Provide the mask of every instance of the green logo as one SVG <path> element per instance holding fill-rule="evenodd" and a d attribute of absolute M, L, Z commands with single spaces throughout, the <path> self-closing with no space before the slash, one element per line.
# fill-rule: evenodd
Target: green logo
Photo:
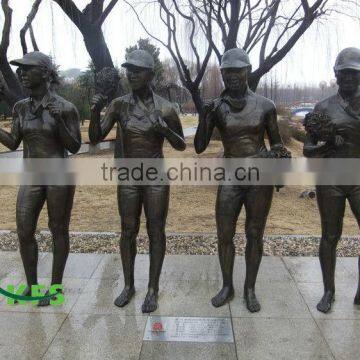
<path fill-rule="evenodd" d="M 6 290 L 0 287 L 0 293 L 7 298 L 7 305 L 21 304 L 25 304 L 28 302 L 33 302 L 36 306 L 40 300 L 46 299 L 50 299 L 50 305 L 59 305 L 63 304 L 65 300 L 64 296 L 61 292 L 63 289 L 63 285 L 59 284 L 54 284 L 50 286 L 49 294 L 45 295 L 40 291 L 45 289 L 45 285 L 38 284 L 31 286 L 31 296 L 22 295 L 25 291 L 28 285 L 24 284 L 19 284 L 17 288 L 13 284 L 8 284 Z"/>

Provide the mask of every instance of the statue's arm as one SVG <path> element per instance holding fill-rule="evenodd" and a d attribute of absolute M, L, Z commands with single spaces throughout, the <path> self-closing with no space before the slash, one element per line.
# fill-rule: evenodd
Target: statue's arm
<path fill-rule="evenodd" d="M 318 144 L 318 140 L 313 137 L 309 134 L 307 134 L 304 142 L 303 151 L 303 155 L 306 157 L 324 157 L 329 154 L 329 151 L 334 147 L 332 146 L 327 141 L 326 143 Z"/>
<path fill-rule="evenodd" d="M 277 121 L 277 112 L 275 106 L 274 106 L 269 110 L 268 110 L 265 116 L 266 116 L 265 123 L 266 121 L 266 130 L 269 140 L 270 146 L 271 148 L 282 147 L 284 146 L 283 143 L 279 130 L 278 124 Z"/>
<path fill-rule="evenodd" d="M 80 119 L 79 114 L 75 106 L 71 105 L 67 110 L 63 112 L 59 122 L 59 133 L 62 143 L 67 150 L 74 154 L 78 152 L 80 148 L 81 144 Z"/>
<path fill-rule="evenodd" d="M 114 99 L 108 107 L 103 118 L 101 120 L 101 109 L 93 105 L 91 112 L 91 116 L 89 128 L 89 138 L 91 143 L 95 145 L 104 139 L 112 129 L 114 125 L 117 121 L 119 116 L 116 104 Z"/>
<path fill-rule="evenodd" d="M 215 118 L 216 110 L 214 102 L 211 103 L 204 107 L 204 111 L 203 114 L 199 115 L 199 121 L 197 129 L 194 140 L 194 145 L 196 153 L 199 154 L 203 152 L 207 147 L 210 141 L 215 125 Z"/>
<path fill-rule="evenodd" d="M 18 113 L 16 109 L 16 105 L 15 104 L 13 111 L 13 118 L 12 125 L 10 133 L 0 128 L 0 143 L 1 143 L 8 148 L 13 151 L 15 151 L 19 146 L 22 140 L 22 134 L 20 120 Z"/>
<path fill-rule="evenodd" d="M 164 120 L 168 126 L 163 129 L 163 134 L 170 143 L 174 149 L 181 151 L 185 150 L 186 146 L 185 140 L 181 123 L 177 113 L 172 107 L 168 115 L 164 116 Z"/>

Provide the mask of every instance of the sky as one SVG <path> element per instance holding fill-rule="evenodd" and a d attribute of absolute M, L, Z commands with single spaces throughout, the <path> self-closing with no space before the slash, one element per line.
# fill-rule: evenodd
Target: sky
<path fill-rule="evenodd" d="M 314 24 L 283 61 L 271 70 L 271 76 L 283 85 L 302 84 L 317 85 L 322 81 L 328 82 L 334 77 L 332 68 L 337 54 L 341 49 L 351 46 L 360 47 L 360 22 L 341 15 L 332 16 L 332 20 Z M 61 70 L 72 68 L 86 69 L 90 60 L 84 45 L 81 33 L 66 16 L 55 2 L 51 0 L 43 0 L 33 26 L 38 45 L 41 51 L 52 55 Z M 123 62 L 126 47 L 135 44 L 138 39 L 148 37 L 138 22 L 132 11 L 123 1 L 119 0 L 119 2 L 105 21 L 103 28 L 106 41 L 115 64 L 119 66 Z M 8 58 L 17 58 L 22 55 L 19 37 L 19 30 L 24 24 L 33 0 L 10 0 L 10 5 L 13 10 L 13 20 Z M 155 20 L 157 14 L 151 8 L 142 14 L 144 20 L 156 35 L 162 37 L 166 36 L 164 29 Z M 152 42 L 161 48 L 160 58 L 164 59 L 171 56 L 159 43 Z M 77 5 L 81 10 L 85 7 L 89 0 L 74 0 Z M 250 57 L 254 67 L 257 57 L 252 53 Z M 0 29 L 3 25 L 3 15 L 0 11 Z"/>

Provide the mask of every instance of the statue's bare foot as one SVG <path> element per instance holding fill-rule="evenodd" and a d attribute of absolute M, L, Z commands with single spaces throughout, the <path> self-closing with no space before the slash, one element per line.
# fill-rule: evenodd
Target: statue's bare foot
<path fill-rule="evenodd" d="M 233 299 L 234 295 L 234 290 L 232 286 L 224 286 L 219 292 L 218 294 L 214 296 L 211 300 L 213 306 L 215 307 L 219 307 L 224 305 L 229 301 Z"/>
<path fill-rule="evenodd" d="M 21 295 L 24 296 L 31 296 L 31 287 L 29 286 L 27 286 L 24 291 Z M 14 300 L 14 304 L 17 304 L 18 302 L 18 300 Z"/>
<path fill-rule="evenodd" d="M 120 295 L 115 299 L 114 304 L 119 307 L 123 307 L 128 304 L 131 300 L 135 293 L 135 287 L 125 287 L 122 291 Z"/>
<path fill-rule="evenodd" d="M 50 305 L 50 301 L 53 300 L 57 300 L 56 295 L 52 296 L 54 297 L 39 300 L 38 304 L 36 305 L 40 307 L 48 306 Z M 57 292 L 57 293 L 61 293 L 62 294 L 63 292 L 60 288 Z M 45 295 L 49 295 L 51 293 L 48 291 L 46 291 Z"/>
<path fill-rule="evenodd" d="M 149 313 L 153 312 L 157 309 L 158 305 L 158 295 L 157 291 L 156 291 L 149 289 L 142 306 L 142 312 L 145 313 Z"/>
<path fill-rule="evenodd" d="M 356 305 L 360 305 L 360 289 L 358 289 L 356 296 L 355 294 L 354 303 Z"/>
<path fill-rule="evenodd" d="M 261 308 L 260 304 L 257 299 L 255 292 L 255 290 L 250 288 L 246 288 L 245 290 L 244 288 L 244 297 L 246 304 L 248 310 L 253 313 L 255 312 L 259 312 Z"/>
<path fill-rule="evenodd" d="M 332 303 L 335 299 L 335 295 L 333 291 L 329 291 L 329 290 L 325 292 L 322 298 L 318 304 L 317 305 L 317 310 L 321 312 L 326 313 L 330 311 Z"/>

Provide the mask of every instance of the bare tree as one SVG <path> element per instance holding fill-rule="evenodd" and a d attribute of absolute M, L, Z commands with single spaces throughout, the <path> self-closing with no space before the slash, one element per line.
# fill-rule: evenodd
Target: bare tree
<path fill-rule="evenodd" d="M 183 85 L 189 89 L 199 113 L 201 109 L 201 100 L 197 99 L 198 89 L 204 75 L 211 51 L 213 50 L 219 62 L 224 51 L 237 47 L 241 47 L 249 53 L 257 51 L 259 59 L 259 66 L 250 73 L 249 84 L 252 89 L 256 89 L 262 76 L 267 73 L 286 56 L 298 41 L 317 19 L 329 17 L 334 12 L 345 12 L 344 7 L 357 7 L 357 1 L 347 0 L 334 1 L 328 0 L 296 0 L 290 1 L 270 0 L 159 0 L 150 2 L 157 4 L 162 22 L 167 29 L 168 41 L 166 42 L 150 33 L 144 22 L 140 20 L 139 2 L 132 2 L 125 0 L 131 7 L 136 14 L 142 26 L 151 37 L 167 47 L 177 66 Z M 178 47 L 178 39 L 182 32 L 176 26 L 176 21 L 179 17 L 185 20 L 191 28 L 189 43 L 199 65 L 195 80 L 193 80 L 185 64 L 182 52 Z M 209 47 L 205 57 L 201 63 L 194 41 L 195 34 L 199 33 L 200 28 L 206 38 Z M 220 32 L 220 37 L 216 35 Z"/>
<path fill-rule="evenodd" d="M 80 31 L 83 36 L 85 45 L 97 72 L 106 67 L 114 68 L 114 65 L 102 31 L 102 25 L 119 0 L 110 0 L 107 6 L 104 9 L 104 0 L 93 0 L 81 11 L 72 0 L 52 0 L 59 5 L 64 12 Z"/>
<path fill-rule="evenodd" d="M 30 36 L 34 52 L 35 51 L 39 51 L 38 45 L 37 45 L 33 30 L 32 23 L 37 13 L 42 0 L 35 0 L 28 16 L 25 24 L 21 30 L 20 31 L 20 35 L 21 45 L 23 50 L 23 54 L 25 54 L 28 52 L 27 48 L 26 39 L 25 37 L 28 30 L 29 30 L 30 34 Z"/>
<path fill-rule="evenodd" d="M 167 30 L 167 39 L 163 40 L 151 33 L 147 28 L 141 19 L 140 14 L 135 5 L 129 1 L 124 0 L 133 10 L 146 33 L 152 38 L 160 43 L 168 49 L 175 63 L 182 84 L 190 93 L 198 111 L 202 111 L 203 106 L 199 88 L 212 52 L 212 44 L 207 44 L 205 51 L 205 55 L 202 57 L 196 43 L 196 39 L 199 34 L 199 29 L 196 19 L 192 16 L 190 8 L 185 8 L 176 0 L 168 1 L 162 0 L 158 0 L 159 17 L 161 22 Z M 184 23 L 189 32 L 189 49 L 192 53 L 195 65 L 192 72 L 189 67 L 179 43 L 179 39 L 183 30 Z M 212 34 L 212 24 L 211 15 L 213 6 L 212 1 L 207 1 L 203 0 L 203 6 L 207 14 L 203 20 L 205 33 L 207 38 L 211 38 Z"/>
<path fill-rule="evenodd" d="M 0 100 L 5 100 L 8 105 L 12 107 L 14 103 L 24 97 L 22 89 L 17 77 L 11 68 L 8 61 L 7 57 L 7 53 L 10 42 L 10 33 L 12 21 L 12 10 L 9 5 L 9 0 L 2 0 L 1 4 L 5 19 L 2 32 L 2 36 L 0 46 Z"/>

